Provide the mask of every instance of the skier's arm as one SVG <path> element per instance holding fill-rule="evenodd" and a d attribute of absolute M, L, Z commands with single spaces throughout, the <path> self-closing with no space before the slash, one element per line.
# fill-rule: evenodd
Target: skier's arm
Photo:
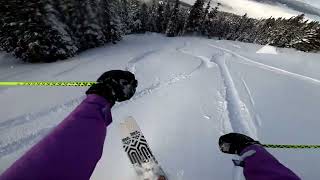
<path fill-rule="evenodd" d="M 0 177 L 1 180 L 31 179 L 36 180 L 49 179 L 89 179 L 96 165 L 102 154 L 103 146 L 106 134 L 106 128 L 112 121 L 110 109 L 112 105 L 102 97 L 95 95 L 88 95 L 86 99 L 65 119 L 49 134 L 37 144 L 33 147 L 17 161 Z"/>
<path fill-rule="evenodd" d="M 300 179 L 297 175 L 287 168 L 268 152 L 265 148 L 260 145 L 260 143 L 245 135 L 236 133 L 232 133 L 225 135 L 221 136 L 219 140 L 219 145 L 222 152 L 230 154 L 237 154 L 241 157 L 239 161 L 234 161 L 235 165 L 244 167 L 244 174 L 247 180 L 280 180 L 284 179 L 289 180 L 298 180 Z"/>
<path fill-rule="evenodd" d="M 48 135 L 33 147 L 0 176 L 0 180 L 18 180 L 22 179 L 43 180 L 57 179 L 62 180 L 76 179 L 79 180 L 88 180 L 94 169 L 102 154 L 106 131 L 107 126 L 112 122 L 111 111 L 111 107 L 117 102 L 128 100 L 134 95 L 137 85 L 134 75 L 129 72 L 123 71 L 110 71 L 105 73 L 98 79 L 98 83 L 91 86 L 86 93 L 87 95 L 86 99 Z"/>
<path fill-rule="evenodd" d="M 244 176 L 245 176 L 247 180 L 257 180 L 255 179 L 264 180 L 283 180 L 281 179 L 290 180 L 299 180 L 300 178 L 294 173 L 289 169 L 282 164 L 265 149 L 260 145 L 252 145 L 243 150 L 244 151 L 240 154 L 244 155 L 247 153 L 251 154 L 250 152 L 254 153 L 250 156 L 245 158 L 243 162 L 244 162 L 243 167 L 244 165 Z"/>

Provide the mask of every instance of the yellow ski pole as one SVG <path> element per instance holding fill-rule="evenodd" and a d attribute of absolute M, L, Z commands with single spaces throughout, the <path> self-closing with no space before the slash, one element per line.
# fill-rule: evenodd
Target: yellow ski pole
<path fill-rule="evenodd" d="M 86 82 L 82 81 L 56 81 L 28 81 L 24 82 L 0 82 L 0 86 L 90 86 L 94 84 L 96 84 L 96 82 L 92 82 L 90 81 Z"/>
<path fill-rule="evenodd" d="M 269 148 L 274 148 L 289 149 L 320 149 L 320 145 L 288 145 L 272 144 L 263 144 L 264 147 Z"/>

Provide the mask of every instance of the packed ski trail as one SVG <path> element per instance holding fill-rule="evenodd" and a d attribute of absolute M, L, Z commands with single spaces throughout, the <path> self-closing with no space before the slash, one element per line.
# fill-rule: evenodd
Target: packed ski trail
<path fill-rule="evenodd" d="M 134 72 L 139 82 L 137 92 L 131 100 L 117 105 L 113 108 L 113 123 L 108 129 L 103 155 L 91 179 L 136 179 L 134 171 L 125 153 L 122 149 L 118 127 L 121 120 L 128 116 L 133 116 L 138 122 L 155 156 L 171 180 L 182 180 L 241 179 L 241 169 L 234 169 L 231 161 L 233 157 L 221 153 L 218 148 L 217 141 L 220 135 L 230 132 L 238 132 L 247 134 L 265 143 L 280 144 L 320 144 L 318 131 L 320 123 L 317 117 L 320 98 L 320 54 L 304 53 L 286 49 L 279 49 L 270 54 L 259 51 L 263 46 L 229 41 L 210 40 L 196 37 L 167 38 L 156 34 L 126 36 L 124 40 L 113 46 L 109 45 L 89 51 L 69 60 L 50 64 L 38 64 L 32 65 L 21 63 L 8 55 L 1 55 L 0 70 L 0 81 L 36 81 L 40 80 L 89 81 L 95 80 L 102 72 L 112 69 L 125 69 Z M 80 103 L 87 88 L 69 87 L 40 88 L 36 87 L 0 87 L 1 118 L 0 123 L 0 173 L 32 145 L 52 129 Z M 269 150 L 282 162 L 304 179 L 317 179 L 320 175 L 317 170 L 320 165 L 319 150 L 276 150 Z"/>

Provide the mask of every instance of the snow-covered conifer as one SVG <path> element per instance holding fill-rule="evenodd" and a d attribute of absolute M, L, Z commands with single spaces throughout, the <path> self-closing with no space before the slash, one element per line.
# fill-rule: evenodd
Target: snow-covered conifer
<path fill-rule="evenodd" d="M 167 26 L 166 35 L 169 37 L 173 37 L 177 35 L 178 34 L 177 27 L 178 29 L 178 25 L 179 21 L 178 23 L 179 17 L 178 19 L 179 12 L 179 8 L 180 0 L 176 0 L 175 3 L 175 4 L 171 17 Z"/>
<path fill-rule="evenodd" d="M 189 17 L 185 28 L 185 32 L 188 33 L 195 33 L 193 32 L 199 33 L 201 28 L 201 21 L 204 15 L 204 10 L 203 8 L 204 4 L 204 0 L 196 0 L 194 4 L 191 9 Z"/>

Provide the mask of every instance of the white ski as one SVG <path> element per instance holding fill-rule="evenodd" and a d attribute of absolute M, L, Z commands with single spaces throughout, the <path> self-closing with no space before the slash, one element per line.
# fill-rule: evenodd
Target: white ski
<path fill-rule="evenodd" d="M 124 122 L 120 124 L 120 128 L 123 147 L 129 158 L 138 176 L 142 180 L 167 180 L 166 176 L 164 172 L 154 156 L 151 151 L 146 140 L 137 123 L 133 117 L 127 117 Z"/>

